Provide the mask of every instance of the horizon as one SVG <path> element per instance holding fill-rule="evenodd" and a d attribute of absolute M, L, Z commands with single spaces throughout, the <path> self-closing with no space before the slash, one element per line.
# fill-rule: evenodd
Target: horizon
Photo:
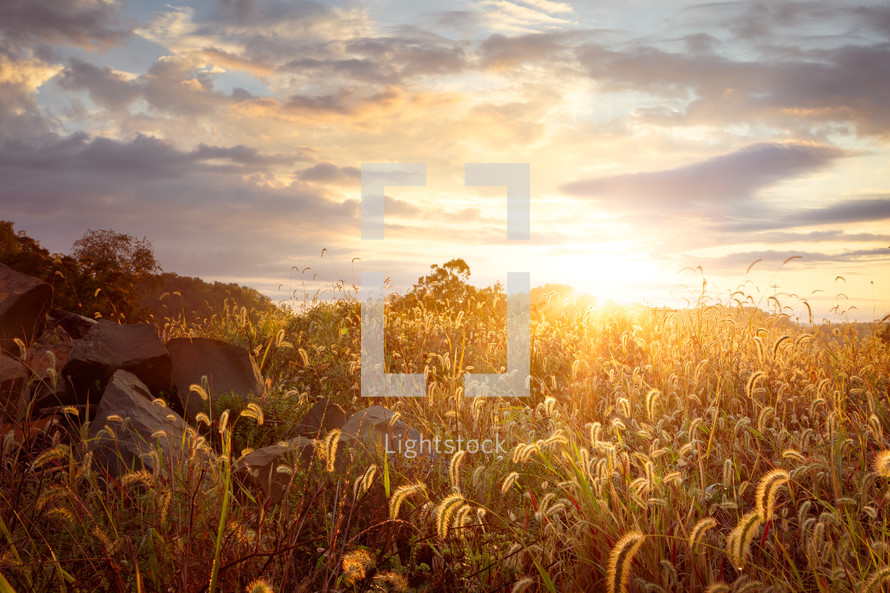
<path fill-rule="evenodd" d="M 474 286 L 504 283 L 507 271 L 529 271 L 532 287 L 563 283 L 602 302 L 677 308 L 702 293 L 729 301 L 738 288 L 766 303 L 772 296 L 806 319 L 803 298 L 812 306 L 814 319 L 870 321 L 890 314 L 890 174 L 886 169 L 890 119 L 885 115 L 890 7 L 841 3 L 664 3 L 641 10 L 642 2 L 597 6 L 541 0 L 467 0 L 441 12 L 431 2 L 221 2 L 201 5 L 81 1 L 0 6 L 0 206 L 8 219 L 53 252 L 65 253 L 87 229 L 108 229 L 150 239 L 164 271 L 250 286 L 279 302 L 307 285 L 310 294 L 342 282 L 359 285 L 362 272 L 383 272 L 403 293 L 433 265 L 461 257 L 471 266 Z M 530 239 L 507 241 L 505 188 L 466 186 L 466 163 L 522 163 L 530 169 Z M 361 240 L 362 166 L 375 163 L 424 163 L 426 185 L 386 187 L 384 241 Z"/>

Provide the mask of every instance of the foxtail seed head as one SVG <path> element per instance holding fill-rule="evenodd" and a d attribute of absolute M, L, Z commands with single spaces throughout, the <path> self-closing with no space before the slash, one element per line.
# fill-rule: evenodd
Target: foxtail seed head
<path fill-rule="evenodd" d="M 634 530 L 624 535 L 615 545 L 610 554 L 607 577 L 609 593 L 627 593 L 627 587 L 630 573 L 630 569 L 633 558 L 639 550 L 645 538 L 643 534 Z"/>
<path fill-rule="evenodd" d="M 776 469 L 771 472 L 762 478 L 759 484 L 756 495 L 757 512 L 762 520 L 766 521 L 772 518 L 775 508 L 775 502 L 778 488 L 789 481 L 791 477 L 788 471 L 781 469 Z"/>

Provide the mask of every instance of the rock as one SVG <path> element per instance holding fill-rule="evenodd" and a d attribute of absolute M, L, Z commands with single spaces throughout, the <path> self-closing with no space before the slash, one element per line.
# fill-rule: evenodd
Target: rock
<path fill-rule="evenodd" d="M 121 325 L 105 320 L 101 320 L 80 340 L 76 341 L 69 358 L 62 370 L 62 375 L 69 383 L 74 401 L 68 401 L 63 403 L 95 403 L 104 390 L 104 386 L 117 370 L 125 370 L 137 376 L 155 396 L 167 395 L 171 388 L 171 360 L 158 335 L 157 327 L 152 324 Z"/>
<path fill-rule="evenodd" d="M 428 439 L 423 441 L 419 432 L 398 419 L 393 420 L 396 413 L 382 406 L 374 405 L 352 415 L 342 427 L 341 441 L 349 443 L 354 447 L 359 447 L 372 454 L 378 451 L 390 453 L 402 452 L 405 457 L 404 452 L 410 450 L 419 455 L 436 456 L 431 444 L 427 447 Z"/>
<path fill-rule="evenodd" d="M 328 398 L 322 397 L 313 405 L 307 413 L 302 422 L 297 428 L 298 433 L 305 437 L 314 438 L 318 438 L 330 430 L 343 427 L 347 419 L 347 415 L 339 405 L 330 402 Z"/>
<path fill-rule="evenodd" d="M 250 394 L 259 395 L 263 394 L 263 382 L 258 367 L 248 352 L 243 348 L 217 340 L 206 338 L 177 338 L 167 342 L 166 347 L 172 360 L 172 375 L 185 418 L 193 420 L 196 414 L 207 409 L 205 403 L 198 394 L 190 390 L 190 384 L 201 384 L 203 375 L 207 377 L 210 389 L 209 395 L 212 406 L 221 395 L 230 394 L 245 398 Z"/>
<path fill-rule="evenodd" d="M 31 374 L 32 384 L 31 390 L 38 407 L 57 405 L 61 402 L 70 400 L 71 398 L 61 372 L 74 349 L 75 345 L 74 339 L 45 346 L 34 346 L 28 353 L 27 366 Z"/>
<path fill-rule="evenodd" d="M 4 264 L 0 264 L 0 350 L 17 354 L 18 350 L 14 342 L 15 337 L 22 340 L 29 346 L 44 330 L 47 312 L 49 311 L 53 293 L 50 285 L 37 278 L 14 271 Z"/>
<path fill-rule="evenodd" d="M 96 461 L 113 475 L 119 475 L 133 469 L 138 470 L 145 468 L 153 471 L 157 468 L 158 458 L 155 454 L 159 447 L 162 454 L 161 463 L 166 464 L 172 456 L 175 463 L 184 461 L 187 451 L 183 451 L 183 444 L 188 442 L 186 432 L 191 430 L 183 419 L 172 410 L 153 398 L 149 389 L 135 374 L 119 369 L 112 376 L 102 397 L 95 417 L 89 425 L 88 445 Z M 105 429 L 106 425 L 111 429 L 111 433 Z M 120 420 L 109 418 L 116 415 Z"/>
<path fill-rule="evenodd" d="M 34 440 L 41 437 L 47 440 L 47 446 L 52 447 L 50 434 L 51 430 L 61 424 L 57 416 L 53 415 L 24 422 L 0 423 L 0 437 L 5 438 L 11 431 L 13 440 L 19 444 L 29 443 Z"/>
<path fill-rule="evenodd" d="M 80 315 L 57 309 L 51 309 L 49 313 L 49 320 L 56 326 L 62 329 L 71 339 L 82 339 L 97 323 L 97 321 Z"/>
<path fill-rule="evenodd" d="M 244 456 L 235 467 L 235 476 L 243 483 L 259 488 L 271 504 L 277 504 L 281 501 L 285 489 L 292 477 L 291 473 L 283 473 L 276 470 L 282 465 L 294 470 L 293 464 L 285 463 L 288 459 L 281 459 L 287 455 L 298 457 L 301 463 L 308 464 L 314 454 L 315 440 L 301 437 L 297 437 L 284 443 L 258 449 Z"/>
<path fill-rule="evenodd" d="M 15 420 L 26 403 L 27 392 L 26 388 L 28 376 L 26 367 L 19 361 L 10 357 L 0 354 L 0 417 Z"/>

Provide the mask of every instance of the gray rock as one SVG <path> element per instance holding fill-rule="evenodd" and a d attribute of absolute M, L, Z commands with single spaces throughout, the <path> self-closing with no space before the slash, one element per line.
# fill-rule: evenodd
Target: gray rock
<path fill-rule="evenodd" d="M 49 320 L 56 326 L 60 328 L 72 339 L 82 339 L 97 323 L 97 321 L 77 314 L 57 309 L 52 309 L 49 313 Z"/>
<path fill-rule="evenodd" d="M 90 424 L 88 434 L 88 445 L 93 453 L 93 458 L 113 475 L 121 475 L 127 471 L 144 469 L 155 470 L 159 461 L 165 465 L 172 456 L 173 463 L 183 463 L 188 452 L 182 450 L 183 444 L 188 442 L 186 432 L 189 428 L 185 421 L 171 409 L 153 400 L 151 391 L 136 375 L 120 369 L 112 376 L 102 397 L 95 417 Z M 121 420 L 109 419 L 110 416 L 118 416 Z M 160 452 L 160 460 L 156 453 Z"/>
<path fill-rule="evenodd" d="M 50 285 L 37 278 L 14 271 L 4 264 L 0 264 L 0 350 L 15 354 L 19 352 L 14 342 L 15 337 L 22 340 L 29 346 L 43 332 L 53 293 Z"/>
<path fill-rule="evenodd" d="M 156 397 L 171 390 L 171 360 L 158 335 L 157 327 L 153 324 L 120 325 L 106 320 L 100 320 L 81 340 L 76 341 L 72 352 L 62 371 L 62 375 L 68 381 L 73 401 L 62 403 L 96 403 L 109 379 L 118 370 L 125 370 L 137 376 Z"/>
<path fill-rule="evenodd" d="M 0 418 L 7 418 L 16 420 L 25 403 L 28 374 L 25 366 L 19 361 L 10 357 L 0 354 Z"/>
<path fill-rule="evenodd" d="M 302 422 L 298 427 L 298 431 L 302 436 L 312 438 L 317 438 L 334 429 L 343 427 L 347 419 L 347 415 L 339 405 L 330 402 L 328 398 L 322 397 L 313 405 L 307 413 Z"/>
<path fill-rule="evenodd" d="M 352 415 L 342 427 L 341 440 L 373 454 L 379 451 L 393 454 L 406 451 L 410 449 L 421 455 L 436 457 L 430 446 L 421 447 L 422 439 L 420 433 L 399 419 L 393 420 L 396 413 L 382 406 L 374 405 Z"/>
<path fill-rule="evenodd" d="M 298 458 L 302 464 L 308 464 L 314 454 L 315 440 L 301 437 L 297 437 L 284 443 L 258 449 L 244 456 L 235 467 L 235 476 L 243 483 L 259 489 L 271 504 L 278 504 L 283 497 L 284 491 L 291 480 L 293 474 L 278 472 L 278 467 L 282 465 L 293 469 L 293 464 L 286 464 L 286 456 L 290 455 Z"/>
<path fill-rule="evenodd" d="M 205 403 L 198 394 L 190 390 L 190 384 L 201 384 L 202 375 L 209 380 L 211 405 L 223 394 L 233 394 L 245 398 L 250 394 L 259 395 L 263 394 L 263 382 L 258 367 L 248 352 L 243 348 L 217 340 L 206 338 L 177 338 L 167 342 L 166 347 L 172 360 L 172 375 L 185 418 L 192 421 L 197 413 L 205 410 Z"/>

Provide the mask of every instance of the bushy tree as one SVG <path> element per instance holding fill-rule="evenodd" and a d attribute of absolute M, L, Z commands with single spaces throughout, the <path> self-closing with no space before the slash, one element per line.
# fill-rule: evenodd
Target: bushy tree
<path fill-rule="evenodd" d="M 131 235 L 108 230 L 89 230 L 72 245 L 72 255 L 80 263 L 81 283 L 90 302 L 91 313 L 122 321 L 137 321 L 148 317 L 148 312 L 142 307 L 140 295 L 148 286 L 156 281 L 156 275 L 161 269 L 155 258 L 151 242 L 145 238 L 138 240 Z"/>
<path fill-rule="evenodd" d="M 430 267 L 430 273 L 420 278 L 406 297 L 415 300 L 424 302 L 427 306 L 434 306 L 439 303 L 458 308 L 470 298 L 476 294 L 476 288 L 469 284 L 470 268 L 466 261 L 460 258 L 450 260 L 440 266 L 435 264 Z"/>

